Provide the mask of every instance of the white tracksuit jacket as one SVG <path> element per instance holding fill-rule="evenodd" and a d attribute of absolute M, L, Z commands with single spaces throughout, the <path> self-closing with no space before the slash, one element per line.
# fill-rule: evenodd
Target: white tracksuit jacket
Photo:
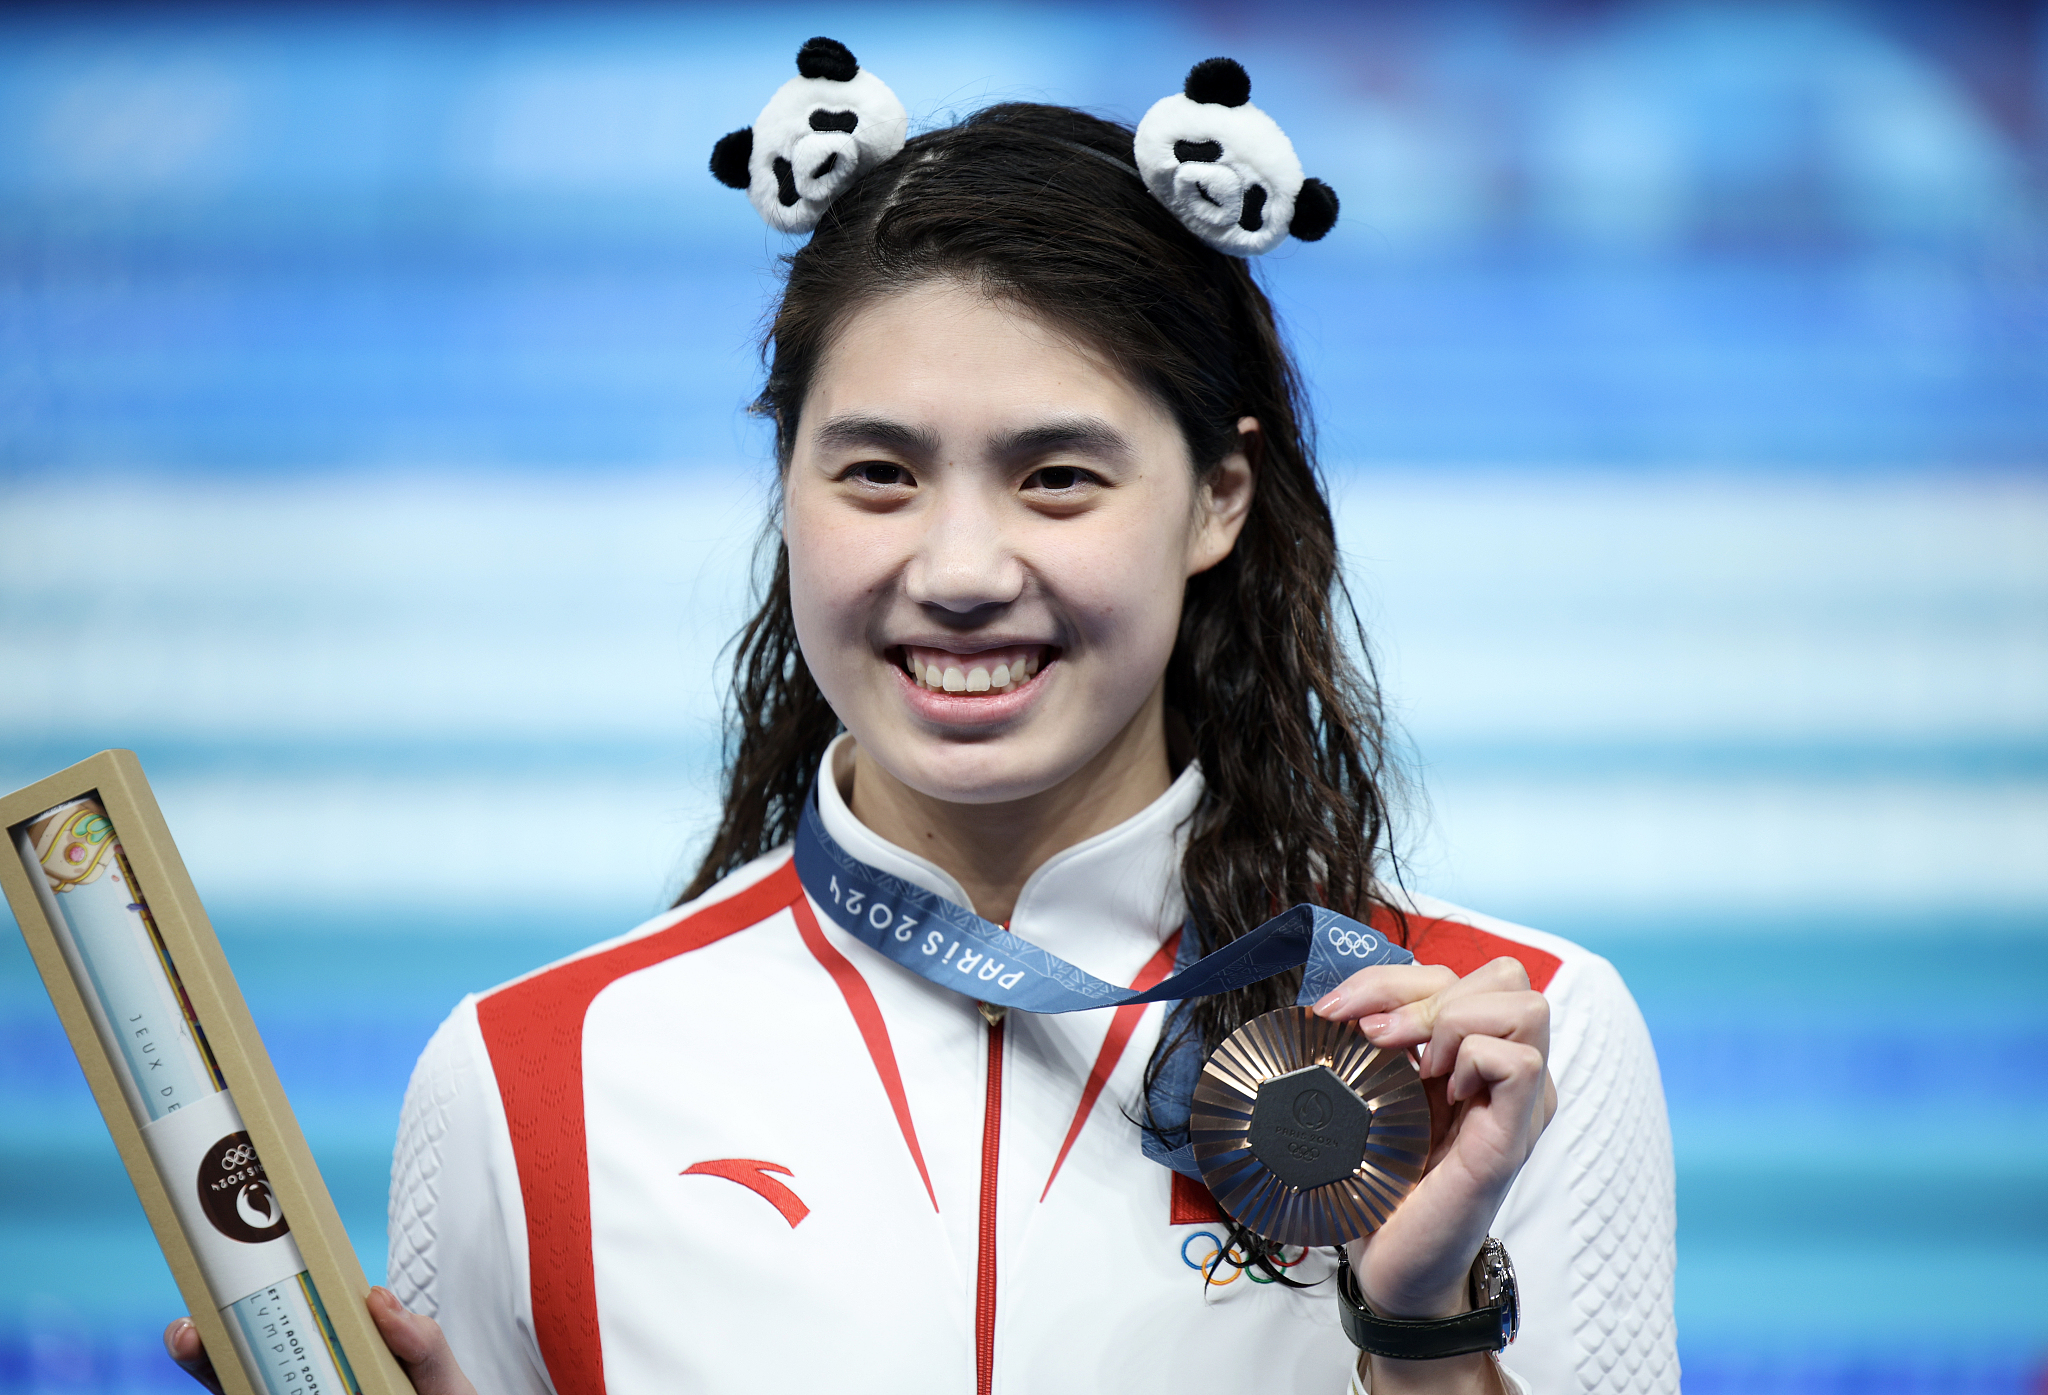
<path fill-rule="evenodd" d="M 1331 1284 L 1300 1292 L 1246 1278 L 1206 1290 L 1196 1268 L 1224 1232 L 1208 1194 L 1145 1158 L 1130 1118 L 1166 1005 L 984 1021 L 974 1001 L 921 979 L 841 932 L 805 898 L 786 848 L 750 864 L 700 898 L 623 936 L 460 1004 L 424 1051 L 407 1094 L 391 1188 L 389 1279 L 401 1301 L 438 1319 L 482 1395 L 695 1395 L 699 1392 L 1295 1392 L 1342 1395 L 1357 1357 L 1339 1328 Z M 1558 1110 L 1494 1225 L 1518 1269 L 1524 1318 L 1502 1367 L 1533 1392 L 1678 1390 L 1672 1300 L 1674 1205 L 1669 1134 L 1652 1046 L 1635 1005 L 1609 963 L 1563 940 L 1421 899 L 1410 943 L 1420 959 L 1467 972 L 1501 953 L 1519 957 L 1551 1001 Z M 1200 794 L 1193 768 L 1147 810 L 1046 862 L 1021 891 L 1010 928 L 1104 979 L 1147 986 L 1169 971 L 1182 912 L 1179 827 Z M 820 805 L 828 832 L 855 856 L 966 906 L 951 876 L 861 826 L 827 778 Z M 1332 1266 L 1317 1254 L 1295 1272 L 1317 1278 Z"/>

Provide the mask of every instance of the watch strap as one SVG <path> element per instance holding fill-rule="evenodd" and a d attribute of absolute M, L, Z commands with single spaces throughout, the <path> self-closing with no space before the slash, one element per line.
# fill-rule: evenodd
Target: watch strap
<path fill-rule="evenodd" d="M 1496 1305 L 1441 1319 L 1406 1319 L 1374 1314 L 1365 1306 L 1355 1275 L 1348 1263 L 1340 1263 L 1337 1279 L 1340 1319 L 1345 1333 L 1356 1346 L 1371 1355 L 1393 1359 L 1423 1360 L 1502 1350 L 1510 1340 L 1506 1308 Z"/>

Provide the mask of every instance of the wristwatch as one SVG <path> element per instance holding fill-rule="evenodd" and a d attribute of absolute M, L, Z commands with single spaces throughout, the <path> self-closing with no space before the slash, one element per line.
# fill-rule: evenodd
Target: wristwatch
<path fill-rule="evenodd" d="M 1354 1344 L 1371 1355 L 1406 1360 L 1435 1359 L 1480 1352 L 1498 1352 L 1515 1340 L 1519 1325 L 1519 1297 L 1514 1272 L 1506 1250 L 1499 1240 L 1488 1236 L 1470 1270 L 1468 1290 L 1473 1311 L 1440 1319 L 1403 1319 L 1374 1314 L 1367 1306 L 1343 1246 L 1338 1249 L 1337 1289 L 1342 1327 Z"/>

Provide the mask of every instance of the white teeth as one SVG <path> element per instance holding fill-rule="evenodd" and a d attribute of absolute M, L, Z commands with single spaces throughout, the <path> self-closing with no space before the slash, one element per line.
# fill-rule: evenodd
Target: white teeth
<path fill-rule="evenodd" d="M 1042 665 L 1038 656 L 1030 653 L 990 665 L 985 662 L 977 665 L 966 661 L 942 667 L 939 663 L 930 663 L 906 652 L 904 659 L 905 668 L 915 682 L 930 690 L 952 693 L 1007 693 L 1020 687 L 1038 672 Z"/>

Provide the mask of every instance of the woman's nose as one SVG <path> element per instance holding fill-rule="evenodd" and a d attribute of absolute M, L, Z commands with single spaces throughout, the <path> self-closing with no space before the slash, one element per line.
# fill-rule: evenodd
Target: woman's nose
<path fill-rule="evenodd" d="M 979 497 L 980 490 L 949 490 L 925 516 L 925 524 L 905 575 L 906 596 L 914 602 L 961 614 L 1017 601 L 1024 589 L 1024 568 L 1003 528 L 998 503 Z"/>

